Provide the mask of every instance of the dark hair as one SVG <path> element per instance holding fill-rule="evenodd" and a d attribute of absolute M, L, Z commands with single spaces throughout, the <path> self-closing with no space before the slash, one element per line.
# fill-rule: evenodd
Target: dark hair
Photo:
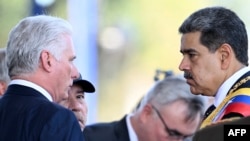
<path fill-rule="evenodd" d="M 206 7 L 208 8 L 201 9 L 195 12 L 188 17 L 182 24 L 179 28 L 179 32 L 182 34 L 199 31 L 201 34 L 200 40 L 201 44 L 207 47 L 210 52 L 215 52 L 221 45 L 225 43 L 229 44 L 232 48 L 238 61 L 247 66 L 248 66 L 248 41 L 247 32 L 245 26 L 245 25 L 241 19 L 232 11 L 226 8 L 222 7 Z"/>

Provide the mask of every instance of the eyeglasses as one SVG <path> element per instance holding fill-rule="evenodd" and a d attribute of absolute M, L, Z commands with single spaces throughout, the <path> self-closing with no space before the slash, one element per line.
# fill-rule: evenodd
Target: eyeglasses
<path fill-rule="evenodd" d="M 152 107 L 156 112 L 157 114 L 164 126 L 165 130 L 168 134 L 170 138 L 177 140 L 182 140 L 186 139 L 185 140 L 192 136 L 193 135 L 185 135 L 176 130 L 170 129 L 167 125 L 163 119 L 163 118 L 159 111 L 156 107 L 152 105 Z"/>

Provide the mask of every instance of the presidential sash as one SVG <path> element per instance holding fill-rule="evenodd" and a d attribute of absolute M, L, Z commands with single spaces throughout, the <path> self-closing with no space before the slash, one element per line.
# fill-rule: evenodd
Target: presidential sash
<path fill-rule="evenodd" d="M 203 128 L 209 125 L 219 123 L 217 122 L 230 121 L 236 119 L 240 118 L 238 117 L 236 117 L 223 119 L 224 116 L 230 113 L 238 113 L 242 115 L 243 116 L 249 116 L 250 114 L 250 86 L 240 88 L 240 86 L 244 84 L 248 81 L 250 80 L 250 76 L 249 76 L 245 78 L 244 78 L 234 85 L 234 86 L 230 91 L 229 93 L 218 107 L 203 121 L 200 128 Z"/>

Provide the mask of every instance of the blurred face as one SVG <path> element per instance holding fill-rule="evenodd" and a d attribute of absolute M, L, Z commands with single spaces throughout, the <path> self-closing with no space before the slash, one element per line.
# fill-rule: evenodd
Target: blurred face
<path fill-rule="evenodd" d="M 68 100 L 65 100 L 59 103 L 60 104 L 65 107 L 69 109 L 74 112 L 75 115 L 78 120 L 80 126 L 82 130 L 84 129 L 87 119 L 87 114 L 88 110 L 87 105 L 85 99 L 85 95 L 83 90 L 80 86 L 76 85 L 73 85 L 69 91 L 69 95 Z"/>
<path fill-rule="evenodd" d="M 150 106 L 151 112 L 145 121 L 145 126 L 146 127 L 142 128 L 148 130 L 143 134 L 147 136 L 142 140 L 147 141 L 182 141 L 189 138 L 195 133 L 199 126 L 200 122 L 201 119 L 199 113 L 193 121 L 187 122 L 184 120 L 184 116 L 180 115 L 185 115 L 186 110 L 188 110 L 188 109 L 187 105 L 183 102 L 181 101 L 177 101 L 167 106 L 160 108 L 157 107 L 152 105 Z"/>
<path fill-rule="evenodd" d="M 204 46 L 200 43 L 200 32 L 194 32 L 190 33 L 184 34 L 183 35 L 181 39 L 181 48 L 180 50 L 183 55 L 183 57 L 179 65 L 179 70 L 184 71 L 184 75 L 186 79 L 188 84 L 190 85 L 190 89 L 193 94 L 201 94 L 209 96 L 214 96 L 216 93 L 224 78 L 224 73 L 222 73 L 221 62 L 221 57 L 219 52 L 217 51 L 214 53 L 209 52 L 209 50 Z"/>
<path fill-rule="evenodd" d="M 70 88 L 73 82 L 73 79 L 77 78 L 79 74 L 73 62 L 76 57 L 74 50 L 72 39 L 70 36 L 65 36 L 66 44 L 66 48 L 62 53 L 61 59 L 55 61 L 54 74 L 56 82 L 56 86 L 54 88 L 55 90 L 53 99 L 55 102 L 59 102 L 60 101 L 68 98 L 68 91 Z"/>
<path fill-rule="evenodd" d="M 0 96 L 2 96 L 6 90 L 7 88 L 7 83 L 3 81 L 0 80 Z"/>

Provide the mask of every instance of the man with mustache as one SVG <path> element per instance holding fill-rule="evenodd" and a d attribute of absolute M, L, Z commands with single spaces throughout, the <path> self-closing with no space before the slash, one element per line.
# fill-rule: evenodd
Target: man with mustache
<path fill-rule="evenodd" d="M 229 9 L 222 7 L 208 7 L 199 10 L 190 15 L 182 24 L 179 28 L 179 32 L 182 34 L 180 52 L 184 55 L 179 65 L 179 69 L 184 72 L 184 77 L 186 78 L 186 82 L 190 85 L 191 92 L 196 95 L 201 94 L 207 96 L 211 96 L 215 98 L 213 104 L 215 108 L 203 121 L 201 128 L 205 127 L 208 125 L 227 120 L 232 120 L 250 115 L 250 70 L 248 66 L 248 40 L 246 28 L 242 20 L 238 17 L 236 13 Z"/>
<path fill-rule="evenodd" d="M 59 102 L 59 104 L 69 109 L 74 112 L 75 115 L 78 120 L 80 126 L 82 131 L 83 131 L 87 120 L 87 116 L 88 108 L 85 99 L 85 92 L 90 93 L 96 92 L 95 91 L 95 87 L 89 81 L 82 79 L 81 74 L 78 78 L 73 81 L 73 84 L 69 91 L 69 95 L 67 100 L 62 100 L 64 101 Z"/>

